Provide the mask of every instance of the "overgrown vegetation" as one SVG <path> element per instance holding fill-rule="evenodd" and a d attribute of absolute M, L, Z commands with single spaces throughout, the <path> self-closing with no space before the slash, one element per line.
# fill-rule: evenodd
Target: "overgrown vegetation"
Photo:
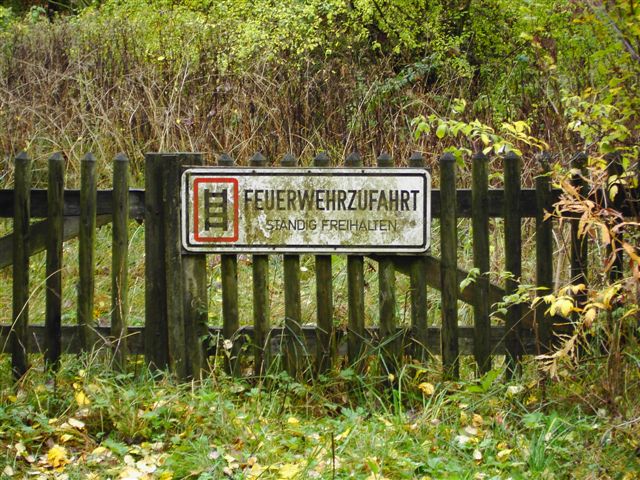
<path fill-rule="evenodd" d="M 566 215 L 579 219 L 580 235 L 591 243 L 591 274 L 584 283 L 558 273 L 554 293 L 533 289 L 532 243 L 527 243 L 520 298 L 535 299 L 578 327 L 547 355 L 531 362 L 522 378 L 507 386 L 493 376 L 464 382 L 438 383 L 438 371 L 407 366 L 395 392 L 384 392 L 383 380 L 342 370 L 306 386 L 277 375 L 265 384 L 231 381 L 216 369 L 196 388 L 156 378 L 136 367 L 136 375 L 117 377 L 100 371 L 101 361 L 86 359 L 82 369 L 68 365 L 54 378 L 34 370 L 14 388 L 5 364 L 0 406 L 0 439 L 6 476 L 29 472 L 60 477 L 185 478 L 335 478 L 374 478 L 638 478 L 640 394 L 638 205 L 629 205 L 634 217 L 622 218 L 614 202 L 638 189 L 640 86 L 640 7 L 632 0 L 597 1 L 507 0 L 309 0 L 257 1 L 241 0 L 73 0 L 65 2 L 8 3 L 0 8 L 0 187 L 12 185 L 12 156 L 24 149 L 36 160 L 35 186 L 46 182 L 45 158 L 58 149 L 66 154 L 68 186 L 78 186 L 80 157 L 91 149 L 99 158 L 100 184 L 110 186 L 110 159 L 120 150 L 130 155 L 136 183 L 143 183 L 142 153 L 153 150 L 202 151 L 210 164 L 221 151 L 233 154 L 241 165 L 258 149 L 274 162 L 289 151 L 308 163 L 315 152 L 326 149 L 336 164 L 352 150 L 360 150 L 369 165 L 382 149 L 403 161 L 414 150 L 423 151 L 432 167 L 443 150 L 453 151 L 458 158 L 460 185 L 469 185 L 470 153 L 481 149 L 492 156 L 491 186 L 501 186 L 500 155 L 511 149 L 523 154 L 525 183 L 531 185 L 539 170 L 535 154 L 549 150 L 552 182 L 565 193 L 549 215 L 564 219 L 554 231 L 558 272 L 568 272 L 569 240 Z M 141 318 L 142 266 L 140 254 L 132 261 L 132 319 Z M 492 278 L 503 279 L 500 241 L 493 242 Z M 469 267 L 471 248 L 469 235 L 460 235 L 460 259 Z M 580 150 L 590 158 L 583 171 L 572 170 L 569 161 Z M 0 299 L 8 306 L 10 272 L 4 271 Z M 336 299 L 336 322 L 344 322 L 345 296 Z M 135 227 L 131 248 L 141 248 L 141 227 Z M 98 305 L 98 316 L 108 314 L 108 293 Z M 212 291 L 216 291 L 217 260 L 211 259 Z M 586 189 L 576 190 L 570 180 L 580 174 Z M 492 238 L 500 237 L 502 224 L 492 221 Z M 34 274 L 42 274 L 43 261 L 35 260 Z M 66 297 L 73 298 L 73 283 L 66 282 Z M 108 244 L 108 230 L 98 240 Z M 610 168 L 617 157 L 622 169 Z M 242 258 L 241 276 L 249 263 Z"/>
<path fill-rule="evenodd" d="M 321 378 L 313 384 L 296 383 L 283 374 L 269 377 L 264 385 L 235 381 L 214 372 L 199 385 L 178 385 L 162 376 L 154 379 L 143 373 L 137 377 L 105 374 L 100 364 L 87 359 L 83 364 L 68 362 L 50 382 L 34 370 L 22 380 L 18 394 L 4 388 L 1 395 L 0 421 L 4 428 L 0 438 L 5 477 L 31 475 L 35 478 L 143 478 L 258 479 L 329 478 L 397 479 L 402 478 L 636 478 L 640 464 L 633 451 L 639 442 L 637 424 L 610 418 L 605 409 L 592 410 L 574 398 L 591 394 L 552 384 L 546 392 L 528 378 L 505 385 L 494 370 L 476 382 L 438 383 L 435 371 L 415 366 L 406 367 L 400 374 L 397 389 L 381 392 L 382 378 L 359 376 L 349 369 Z M 5 382 L 10 382 L 10 371 L 5 362 L 2 372 Z"/>

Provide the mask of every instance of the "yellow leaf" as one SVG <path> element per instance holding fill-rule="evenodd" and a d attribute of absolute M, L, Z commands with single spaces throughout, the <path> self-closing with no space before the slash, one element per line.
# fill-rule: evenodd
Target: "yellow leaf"
<path fill-rule="evenodd" d="M 559 313 L 566 318 L 570 314 L 573 309 L 573 302 L 571 298 L 567 297 L 560 297 L 554 301 L 549 310 L 550 315 L 553 316 Z"/>
<path fill-rule="evenodd" d="M 75 399 L 79 407 L 82 407 L 87 406 L 91 403 L 89 399 L 82 390 L 77 390 L 75 393 Z"/>
<path fill-rule="evenodd" d="M 299 464 L 286 463 L 281 466 L 278 473 L 279 475 L 279 479 L 291 479 L 295 478 L 299 474 L 302 468 Z"/>
<path fill-rule="evenodd" d="M 159 475 L 158 479 L 161 480 L 172 480 L 173 478 L 173 471 L 169 470 L 165 470 Z"/>
<path fill-rule="evenodd" d="M 418 385 L 418 387 L 422 392 L 425 396 L 430 396 L 434 394 L 435 390 L 435 389 L 434 385 L 428 382 L 423 382 Z"/>
<path fill-rule="evenodd" d="M 69 461 L 67 457 L 67 450 L 63 447 L 56 444 L 50 448 L 47 454 L 47 460 L 48 464 L 54 468 L 64 467 Z"/>
<path fill-rule="evenodd" d="M 348 436 L 351 431 L 351 429 L 350 427 L 348 428 L 340 434 L 335 437 L 335 441 L 340 441 L 344 439 Z"/>
<path fill-rule="evenodd" d="M 472 425 L 478 428 L 482 426 L 484 422 L 482 416 L 478 414 L 473 414 L 472 421 Z"/>
<path fill-rule="evenodd" d="M 60 436 L 60 441 L 64 443 L 66 443 L 74 438 L 73 435 L 68 434 L 64 434 Z"/>
<path fill-rule="evenodd" d="M 511 453 L 512 453 L 512 449 L 505 449 L 500 451 L 499 451 L 496 456 L 498 460 L 503 461 L 507 460 Z"/>
<path fill-rule="evenodd" d="M 584 321 L 585 325 L 587 328 L 591 326 L 596 317 L 597 312 L 595 308 L 589 308 L 584 316 Z"/>
<path fill-rule="evenodd" d="M 294 417 L 289 417 L 287 420 L 287 422 L 289 425 L 296 426 L 300 423 L 298 419 Z"/>

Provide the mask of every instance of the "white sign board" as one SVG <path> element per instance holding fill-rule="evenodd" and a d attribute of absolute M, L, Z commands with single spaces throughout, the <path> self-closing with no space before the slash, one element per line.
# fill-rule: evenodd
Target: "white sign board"
<path fill-rule="evenodd" d="M 210 167 L 188 169 L 182 175 L 182 237 L 184 249 L 191 252 L 234 253 L 308 252 L 320 253 L 423 253 L 430 247 L 430 197 L 431 179 L 427 170 L 412 168 L 371 168 L 349 169 L 297 168 L 240 168 Z"/>

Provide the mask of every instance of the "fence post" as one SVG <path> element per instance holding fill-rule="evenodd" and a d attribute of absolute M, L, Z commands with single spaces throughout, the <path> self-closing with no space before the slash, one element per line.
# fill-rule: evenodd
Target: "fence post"
<path fill-rule="evenodd" d="M 223 334 L 224 339 L 232 342 L 230 351 L 225 352 L 225 368 L 228 373 L 234 376 L 239 376 L 240 372 L 240 344 L 237 337 L 240 326 L 239 322 L 238 289 L 237 256 L 232 254 L 221 254 L 221 280 L 222 294 Z M 226 154 L 222 154 L 218 160 L 218 166 L 225 167 L 233 167 L 235 163 L 233 158 Z"/>
<path fill-rule="evenodd" d="M 317 369 L 319 373 L 323 373 L 327 371 L 331 368 L 335 354 L 335 330 L 333 324 L 332 257 L 331 255 L 315 255 L 316 294 L 317 316 L 317 328 L 316 332 L 317 342 Z M 324 153 L 320 153 L 314 158 L 313 163 L 315 167 L 326 167 L 330 166 L 330 158 Z"/>
<path fill-rule="evenodd" d="M 29 367 L 28 360 L 28 348 L 29 338 L 28 334 L 29 312 L 29 236 L 30 214 L 31 164 L 31 160 L 25 152 L 20 152 L 15 159 L 14 192 L 13 243 L 13 284 L 12 327 L 10 331 L 10 343 L 12 355 L 12 370 L 14 378 L 18 379 L 26 373 Z"/>
<path fill-rule="evenodd" d="M 183 253 L 181 260 L 182 264 L 183 306 L 185 347 L 187 364 L 185 370 L 188 377 L 200 379 L 207 363 L 207 357 L 204 347 L 204 340 L 208 334 L 208 306 L 207 283 L 206 255 L 199 253 Z M 179 166 L 201 166 L 203 162 L 202 153 L 179 153 L 178 158 Z M 179 224 L 175 227 L 180 231 L 182 226 Z M 175 181 L 180 182 L 181 174 Z"/>
<path fill-rule="evenodd" d="M 360 361 L 364 354 L 365 328 L 365 308 L 364 304 L 365 300 L 364 275 L 364 257 L 360 255 L 348 255 L 347 260 L 348 304 L 348 329 L 347 333 L 348 353 L 348 363 L 353 365 Z M 345 166 L 352 168 L 361 168 L 363 165 L 362 159 L 358 152 L 354 151 L 345 160 Z"/>
<path fill-rule="evenodd" d="M 171 370 L 177 378 L 182 380 L 187 378 L 188 358 L 186 350 L 185 327 L 185 320 L 183 304 L 183 279 L 182 248 L 180 234 L 180 186 L 181 160 L 177 154 L 168 154 L 162 156 L 163 172 L 163 189 L 162 196 L 164 203 L 164 240 L 165 248 L 164 257 L 166 273 L 166 303 L 168 334 L 169 362 Z"/>
<path fill-rule="evenodd" d="M 300 277 L 300 255 L 295 255 L 285 254 L 283 257 L 284 271 L 285 329 L 285 364 L 287 372 L 294 378 L 298 377 L 301 372 L 301 361 L 306 350 L 304 338 L 301 326 L 302 318 L 301 310 Z M 281 162 L 282 167 L 295 167 L 298 161 L 291 155 L 285 155 Z"/>
<path fill-rule="evenodd" d="M 111 334 L 114 344 L 113 353 L 114 367 L 120 371 L 125 371 L 128 350 L 127 345 L 128 303 L 128 228 L 129 164 L 128 158 L 123 154 L 119 154 L 114 158 L 113 169 L 113 219 L 112 242 L 112 297 Z"/>
<path fill-rule="evenodd" d="M 549 154 L 545 153 L 539 156 L 540 171 L 535 180 L 536 188 L 536 232 L 535 236 L 536 242 L 536 284 L 539 296 L 543 296 L 546 292 L 551 293 L 553 286 L 553 225 L 551 219 L 545 219 L 545 213 L 551 213 L 553 207 L 551 197 L 551 189 L 549 175 L 549 164 L 550 158 Z M 546 314 L 547 306 L 541 301 L 536 307 L 535 317 L 536 316 L 537 335 L 541 354 L 547 352 L 551 348 L 553 319 Z"/>
<path fill-rule="evenodd" d="M 254 330 L 254 366 L 255 374 L 260 376 L 264 375 L 268 370 L 270 361 L 270 341 L 269 282 L 269 259 L 268 255 L 253 255 L 252 271 L 253 277 L 253 308 Z M 259 151 L 250 160 L 250 165 L 254 167 L 262 167 L 266 166 L 267 160 Z"/>
<path fill-rule="evenodd" d="M 384 255 L 379 258 L 379 270 L 378 274 L 379 286 L 379 306 L 380 328 L 380 344 L 384 345 L 381 350 L 382 354 L 382 362 L 383 372 L 395 375 L 398 369 L 398 364 L 400 356 L 400 341 L 396 327 L 396 299 L 395 288 L 396 284 L 395 269 L 392 257 Z M 394 166 L 394 162 L 390 155 L 384 152 L 377 157 L 377 166 L 380 168 L 389 168 Z"/>
<path fill-rule="evenodd" d="M 45 361 L 48 367 L 58 369 L 61 352 L 61 317 L 62 295 L 62 262 L 64 191 L 64 160 L 62 154 L 58 152 L 50 157 L 48 163 L 48 182 L 47 197 L 48 207 L 47 230 L 46 279 L 46 304 L 45 327 L 46 332 L 45 347 Z"/>
<path fill-rule="evenodd" d="M 578 218 L 571 221 L 571 254 L 570 265 L 571 283 L 575 285 L 583 284 L 587 284 L 586 274 L 588 265 L 588 245 L 586 236 L 579 237 L 580 222 Z M 589 193 L 589 188 L 584 179 L 586 175 L 587 154 L 580 152 L 572 160 L 571 164 L 572 170 L 572 183 L 583 199 L 587 198 Z M 582 307 L 586 302 L 587 298 L 586 291 L 574 293 L 574 299 L 578 307 Z"/>
<path fill-rule="evenodd" d="M 520 157 L 512 152 L 508 152 L 504 158 L 504 219 L 505 263 L 506 271 L 511 275 L 506 279 L 505 290 L 505 295 L 511 295 L 517 292 L 518 286 L 521 276 L 521 213 L 520 209 L 521 175 L 521 164 Z M 506 328 L 505 339 L 507 375 L 511 377 L 516 374 L 519 368 L 519 362 L 522 354 L 521 331 L 522 307 L 520 303 L 514 303 L 508 306 L 505 320 Z"/>
<path fill-rule="evenodd" d="M 429 355 L 427 350 L 428 334 L 427 311 L 427 290 L 426 267 L 426 259 L 424 255 L 414 257 L 411 264 L 410 273 L 411 309 L 411 324 L 413 336 L 411 355 L 421 361 L 426 361 Z M 423 168 L 425 163 L 424 155 L 417 151 L 412 153 L 409 159 L 409 167 L 416 168 Z"/>
<path fill-rule="evenodd" d="M 444 375 L 448 379 L 457 379 L 459 375 L 458 315 L 457 306 L 458 289 L 457 272 L 457 225 L 456 202 L 456 182 L 455 157 L 450 153 L 445 153 L 440 159 L 440 176 L 441 210 L 440 228 L 441 232 L 441 308 L 442 312 L 441 347 Z"/>
<path fill-rule="evenodd" d="M 492 362 L 491 355 L 491 327 L 489 297 L 489 276 L 490 264 L 488 200 L 488 158 L 481 151 L 472 156 L 472 221 L 474 266 L 478 271 L 478 275 L 475 281 L 476 286 L 473 300 L 474 320 L 474 353 L 479 375 L 485 374 L 491 369 Z"/>
<path fill-rule="evenodd" d="M 151 368 L 164 369 L 169 366 L 168 329 L 166 305 L 163 300 L 166 290 L 166 275 L 164 253 L 165 249 L 164 236 L 164 206 L 162 192 L 163 179 L 162 172 L 163 167 L 162 154 L 156 153 L 146 153 L 145 158 L 145 218 L 144 222 L 145 230 L 145 318 L 144 341 L 145 361 Z"/>
<path fill-rule="evenodd" d="M 79 235 L 79 276 L 78 283 L 77 316 L 78 329 L 81 350 L 88 351 L 94 347 L 96 335 L 94 333 L 94 318 L 93 314 L 94 306 L 95 264 L 96 206 L 97 187 L 96 178 L 96 159 L 91 153 L 87 153 L 81 161 L 81 181 L 80 204 Z"/>

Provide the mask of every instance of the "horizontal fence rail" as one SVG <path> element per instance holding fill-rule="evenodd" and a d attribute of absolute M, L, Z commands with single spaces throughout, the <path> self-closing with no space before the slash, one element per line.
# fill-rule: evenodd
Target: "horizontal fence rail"
<path fill-rule="evenodd" d="M 13 232 L 0 239 L 0 269 L 13 265 L 12 325 L 0 325 L 0 352 L 11 353 L 14 376 L 20 377 L 29 369 L 29 354 L 43 354 L 48 367 L 57 368 L 62 353 L 74 354 L 106 347 L 116 369 L 126 370 L 127 355 L 143 355 L 148 366 L 170 370 L 180 378 L 198 377 L 216 355 L 228 373 L 239 376 L 252 361 L 254 375 L 265 375 L 280 354 L 284 368 L 293 376 L 330 370 L 341 356 L 361 370 L 368 355 L 380 359 L 379 373 L 392 374 L 409 358 L 425 361 L 436 355 L 442 358 L 444 376 L 458 378 L 460 355 L 473 355 L 480 374 L 492 368 L 492 356 L 505 354 L 507 371 L 516 375 L 521 357 L 550 349 L 559 319 L 548 315 L 543 304 L 533 308 L 527 303 L 507 303 L 505 313 L 495 312 L 495 306 L 517 292 L 522 268 L 522 219 L 535 219 L 535 287 L 553 291 L 553 220 L 546 216 L 563 192 L 551 187 L 548 156 L 542 156 L 534 190 L 521 188 L 521 158 L 511 153 L 503 157 L 504 189 L 489 188 L 489 158 L 479 153 L 471 158 L 471 189 L 456 189 L 457 166 L 452 154 L 444 154 L 439 161 L 439 189 L 431 191 L 431 216 L 439 221 L 441 259 L 430 255 L 347 255 L 346 268 L 348 308 L 342 325 L 336 325 L 332 255 L 315 255 L 315 325 L 305 325 L 301 299 L 300 254 L 283 254 L 284 315 L 281 326 L 272 326 L 270 255 L 251 254 L 252 315 L 239 311 L 239 296 L 249 292 L 238 283 L 238 255 L 220 255 L 222 309 L 222 327 L 208 326 L 207 255 L 183 251 L 180 236 L 180 173 L 185 167 L 203 165 L 202 155 L 194 153 L 156 153 L 145 156 L 145 190 L 129 188 L 129 162 L 123 154 L 113 160 L 113 190 L 96 189 L 96 160 L 90 153 L 81 160 L 81 190 L 64 190 L 64 158 L 59 153 L 50 157 L 48 189 L 31 189 L 31 161 L 24 152 L 15 158 L 14 189 L 0 190 L 0 218 L 13 218 Z M 145 222 L 145 326 L 129 326 L 128 222 Z M 95 229 L 112 222 L 110 326 L 98 325 L 95 313 Z M 79 237 L 79 272 L 76 325 L 62 325 L 62 292 L 63 242 Z M 587 191 L 585 180 L 586 157 L 580 154 L 574 159 L 572 184 L 582 195 L 629 216 L 638 216 L 638 190 L 614 197 Z M 31 325 L 29 257 L 46 251 L 46 301 L 44 325 Z M 504 219 L 503 247 L 505 254 L 504 270 L 513 274 L 502 285 L 490 282 L 489 220 L 495 218 Z M 570 277 L 579 284 L 587 281 L 588 243 L 578 232 L 578 219 L 571 221 Z M 379 325 L 365 325 L 365 258 L 377 263 Z M 474 279 L 469 283 L 470 273 L 458 267 L 458 219 L 471 219 Z M 397 275 L 409 277 L 410 326 L 398 327 Z M 441 327 L 428 326 L 427 311 L 435 290 L 439 291 Z M 473 326 L 459 326 L 458 301 L 472 305 Z M 345 168 L 362 168 L 362 158 L 356 152 L 345 158 Z M 313 158 L 313 167 L 329 168 L 332 160 L 323 152 Z M 267 167 L 268 160 L 258 152 L 249 161 L 249 167 Z M 377 159 L 378 168 L 394 167 L 394 160 L 384 152 Z M 407 160 L 410 167 L 424 167 L 425 158 L 416 152 Z M 300 165 L 296 158 L 287 154 L 278 165 L 289 168 Z M 222 154 L 217 166 L 235 167 L 234 159 Z M 615 275 L 620 276 L 624 265 L 621 253 L 617 253 Z M 587 299 L 578 291 L 575 300 L 579 306 Z M 612 157 L 611 176 L 620 170 Z M 504 325 L 491 325 L 495 318 L 504 320 Z"/>

